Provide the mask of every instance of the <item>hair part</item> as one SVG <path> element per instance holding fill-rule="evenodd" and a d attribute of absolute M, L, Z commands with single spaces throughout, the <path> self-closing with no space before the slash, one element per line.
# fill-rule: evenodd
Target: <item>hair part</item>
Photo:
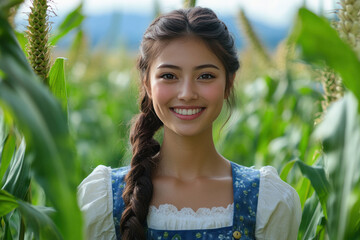
<path fill-rule="evenodd" d="M 141 84 L 140 87 L 140 98 L 141 102 L 140 107 L 141 112 L 135 118 L 130 133 L 130 139 L 133 154 L 130 171 L 125 178 L 126 185 L 122 196 L 125 204 L 125 209 L 122 215 L 120 223 L 120 231 L 124 240 L 141 240 L 146 239 L 144 228 L 147 214 L 153 191 L 153 186 L 151 181 L 152 171 L 156 166 L 159 160 L 160 145 L 153 137 L 156 132 L 163 124 L 156 114 L 153 107 L 152 101 L 146 91 L 150 81 L 149 76 L 150 68 L 153 61 L 159 54 L 164 46 L 173 39 L 188 36 L 194 36 L 200 38 L 219 59 L 223 65 L 226 73 L 226 78 L 225 93 L 227 105 L 231 108 L 233 101 L 233 94 L 234 76 L 240 65 L 238 59 L 233 37 L 229 32 L 225 24 L 217 18 L 216 14 L 208 8 L 196 7 L 195 8 L 183 9 L 173 11 L 165 15 L 160 16 L 153 21 L 144 34 L 140 48 L 140 55 L 138 59 L 137 66 L 140 73 Z"/>

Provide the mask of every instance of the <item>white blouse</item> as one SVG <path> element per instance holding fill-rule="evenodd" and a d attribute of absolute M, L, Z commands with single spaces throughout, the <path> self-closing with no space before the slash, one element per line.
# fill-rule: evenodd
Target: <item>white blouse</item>
<path fill-rule="evenodd" d="M 256 228 L 255 233 L 256 239 L 263 240 L 288 240 L 297 239 L 297 234 L 301 219 L 301 207 L 299 197 L 296 191 L 289 185 L 280 179 L 275 169 L 270 166 L 260 168 L 260 182 L 258 203 L 256 219 Z M 78 202 L 85 219 L 84 230 L 88 240 L 116 240 L 115 228 L 112 213 L 113 207 L 111 173 L 111 168 L 100 165 L 78 186 Z M 163 204 L 158 207 L 150 206 L 147 222 L 149 228 L 160 230 L 176 230 L 209 229 L 231 226 L 233 222 L 233 215 L 234 207 L 232 203 L 226 207 L 200 208 L 196 212 L 189 208 L 184 208 L 179 210 L 174 206 L 170 204 Z"/>

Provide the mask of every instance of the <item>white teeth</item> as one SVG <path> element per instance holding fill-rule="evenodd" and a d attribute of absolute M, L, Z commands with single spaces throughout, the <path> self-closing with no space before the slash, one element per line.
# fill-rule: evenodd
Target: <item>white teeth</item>
<path fill-rule="evenodd" d="M 184 115 L 193 115 L 198 113 L 202 110 L 201 108 L 191 109 L 184 109 L 174 108 L 174 111 L 179 114 Z"/>

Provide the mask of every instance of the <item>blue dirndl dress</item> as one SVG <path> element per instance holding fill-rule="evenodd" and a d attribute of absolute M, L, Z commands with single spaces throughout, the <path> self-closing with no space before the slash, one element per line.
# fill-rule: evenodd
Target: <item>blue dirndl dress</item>
<path fill-rule="evenodd" d="M 233 189 L 234 203 L 233 226 L 211 229 L 181 230 L 159 230 L 146 227 L 147 237 L 148 240 L 182 240 L 186 239 L 213 240 L 230 240 L 234 239 L 249 240 L 255 239 L 256 215 L 259 191 L 260 178 L 260 174 L 259 170 L 242 166 L 232 162 L 231 161 Z M 131 167 L 123 167 L 121 168 L 113 169 L 111 178 L 112 182 L 113 202 L 113 216 L 117 240 L 121 240 L 120 223 L 121 215 L 125 206 L 122 195 L 125 185 L 124 178 Z"/>

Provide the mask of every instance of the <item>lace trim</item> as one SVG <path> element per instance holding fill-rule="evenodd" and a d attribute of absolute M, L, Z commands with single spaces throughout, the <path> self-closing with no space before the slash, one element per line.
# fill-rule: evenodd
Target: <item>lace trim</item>
<path fill-rule="evenodd" d="M 161 204 L 158 209 L 154 206 L 150 206 L 149 210 L 148 219 L 148 227 L 159 230 L 183 230 L 206 229 L 217 228 L 231 226 L 233 221 L 234 204 L 232 203 L 226 207 L 200 208 L 196 211 L 190 208 L 183 208 L 179 211 L 174 205 L 170 204 Z"/>

